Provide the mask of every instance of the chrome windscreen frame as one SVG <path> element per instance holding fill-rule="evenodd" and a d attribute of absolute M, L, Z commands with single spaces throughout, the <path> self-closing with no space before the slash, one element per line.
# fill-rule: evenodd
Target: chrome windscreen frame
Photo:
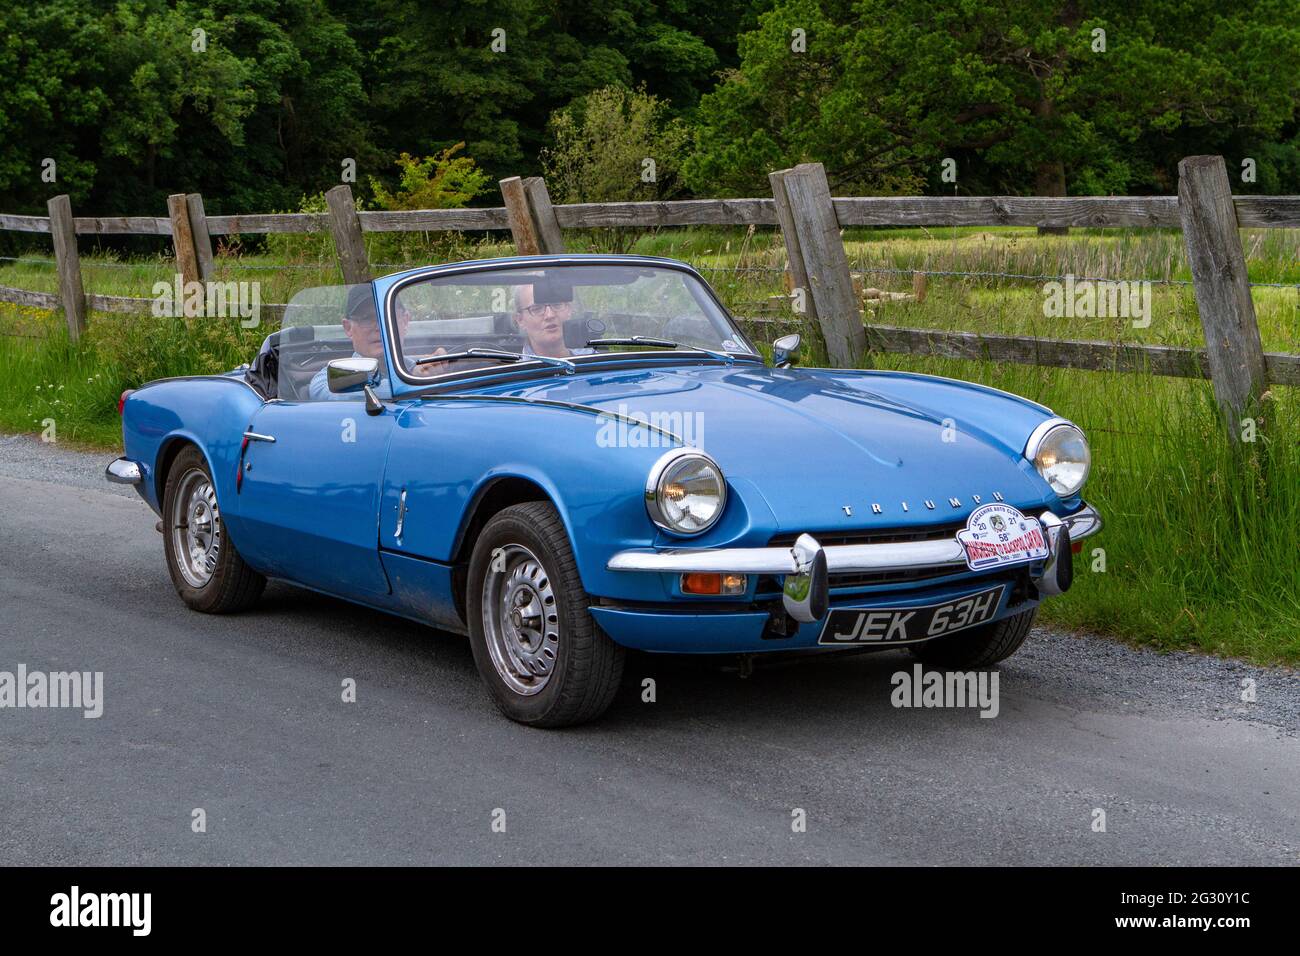
<path fill-rule="evenodd" d="M 582 266 L 605 265 L 641 266 L 680 272 L 696 280 L 725 319 L 733 337 L 752 349 L 752 344 L 702 276 L 688 265 L 673 260 L 635 256 L 558 256 L 521 257 L 503 260 L 438 265 L 404 276 L 390 287 L 384 297 L 384 323 L 388 350 L 394 372 L 399 380 L 411 385 L 426 386 L 482 377 L 484 369 L 444 373 L 434 376 L 414 376 L 405 370 L 395 320 L 396 293 L 411 285 L 431 280 L 491 271 L 507 271 L 547 266 Z M 525 360 L 502 367 L 502 372 L 547 368 L 542 362 Z M 727 353 L 733 360 L 763 362 L 760 352 Z M 619 357 L 673 355 L 660 350 L 641 352 L 622 352 Z M 594 360 L 608 359 L 609 355 L 577 356 L 574 365 L 582 365 Z M 679 352 L 684 357 L 705 356 L 709 354 L 684 347 Z"/>

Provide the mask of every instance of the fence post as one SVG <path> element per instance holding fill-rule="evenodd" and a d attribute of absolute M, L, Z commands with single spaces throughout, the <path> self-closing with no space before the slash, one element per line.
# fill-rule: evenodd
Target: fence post
<path fill-rule="evenodd" d="M 771 175 L 778 216 L 796 284 L 806 289 L 809 305 L 820 326 L 831 363 L 838 367 L 858 367 L 867 345 L 860 306 L 856 296 L 824 168 L 820 163 L 804 164 Z"/>
<path fill-rule="evenodd" d="M 1236 213 L 1224 159 L 1220 156 L 1190 156 L 1179 163 L 1179 213 L 1192 274 L 1196 301 L 1205 337 L 1209 369 L 1217 401 L 1232 436 L 1239 437 L 1243 418 L 1256 412 L 1268 385 L 1267 369 L 1253 305 Z"/>
<path fill-rule="evenodd" d="M 799 244 L 798 236 L 785 189 L 784 180 L 789 170 L 782 170 L 769 173 L 769 180 L 772 189 L 777 219 L 787 253 L 788 269 L 788 280 L 792 286 L 790 292 L 801 291 L 803 295 L 802 314 L 815 321 L 817 317 L 815 304 L 810 295 L 808 278 Z"/>
<path fill-rule="evenodd" d="M 198 193 L 186 194 L 186 205 L 196 259 L 199 280 L 208 281 L 214 273 L 214 261 L 211 241 L 202 196 Z"/>
<path fill-rule="evenodd" d="M 501 180 L 499 184 L 516 248 L 520 255 L 559 254 L 565 251 L 563 240 L 543 177 L 520 178 L 516 176 Z"/>
<path fill-rule="evenodd" d="M 331 188 L 326 194 L 330 218 L 330 226 L 342 275 L 345 283 L 352 284 L 370 282 L 371 275 L 359 218 L 357 214 L 350 186 L 343 184 Z"/>
<path fill-rule="evenodd" d="M 61 194 L 50 199 L 47 204 L 59 283 L 59 299 L 65 314 L 70 340 L 76 343 L 86 328 L 86 300 L 80 271 L 76 232 L 68 194 Z"/>
<path fill-rule="evenodd" d="M 178 271 L 184 284 L 199 280 L 197 257 L 195 252 L 193 235 L 190 224 L 185 194 L 173 194 L 168 197 L 168 209 Z"/>

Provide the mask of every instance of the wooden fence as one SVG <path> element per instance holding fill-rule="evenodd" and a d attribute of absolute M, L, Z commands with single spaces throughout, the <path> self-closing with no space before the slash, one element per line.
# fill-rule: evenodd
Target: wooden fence
<path fill-rule="evenodd" d="M 771 173 L 772 198 L 552 205 L 543 179 L 511 177 L 500 182 L 504 206 L 492 208 L 382 212 L 356 210 L 350 187 L 340 184 L 327 192 L 328 213 L 207 216 L 198 193 L 169 196 L 167 217 L 73 217 L 67 195 L 49 200 L 49 217 L 0 214 L 0 229 L 51 233 L 59 278 L 57 295 L 0 286 L 0 300 L 63 310 L 73 339 L 84 329 L 87 308 L 113 312 L 149 310 L 152 299 L 85 294 L 75 238 L 79 235 L 159 235 L 171 237 L 179 274 L 185 282 L 207 280 L 213 273 L 212 235 L 331 232 L 344 282 L 355 283 L 372 279 L 363 239 L 364 232 L 509 230 L 520 255 L 564 252 L 563 229 L 705 225 L 769 225 L 781 228 L 793 284 L 824 339 L 832 364 L 855 367 L 868 349 L 1096 370 L 1146 370 L 1159 375 L 1211 378 L 1219 404 L 1234 435 L 1243 416 L 1256 414 L 1270 384 L 1300 385 L 1300 355 L 1263 352 L 1238 227 L 1300 227 L 1300 196 L 1233 196 L 1222 156 L 1193 156 L 1180 162 L 1178 195 L 1150 197 L 832 197 L 822 165 L 806 164 Z M 1179 227 L 1183 233 L 1206 344 L 1204 349 L 866 326 L 840 233 L 848 226 L 956 226 Z M 275 317 L 284 306 L 261 307 Z"/>

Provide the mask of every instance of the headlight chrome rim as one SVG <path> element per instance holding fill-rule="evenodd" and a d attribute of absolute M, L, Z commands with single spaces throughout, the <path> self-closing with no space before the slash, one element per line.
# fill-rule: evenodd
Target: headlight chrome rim
<path fill-rule="evenodd" d="M 648 515 L 654 524 L 662 530 L 675 536 L 687 538 L 704 534 L 716 525 L 726 507 L 728 493 L 725 477 L 720 467 L 710 456 L 688 445 L 669 450 L 656 461 L 648 475 L 645 488 L 645 502 Z M 719 488 L 719 502 L 713 517 L 706 525 L 697 529 L 683 530 L 672 525 L 662 511 L 660 504 L 660 485 L 669 468 L 688 458 L 697 458 L 716 471 Z"/>
<path fill-rule="evenodd" d="M 1074 423 L 1062 418 L 1056 417 L 1045 421 L 1035 428 L 1026 443 L 1024 457 L 1034 466 L 1035 470 L 1059 497 L 1064 499 L 1073 497 L 1081 493 L 1090 476 L 1091 464 L 1091 449 L 1085 433 Z M 1086 459 L 1083 463 L 1083 475 L 1076 485 L 1065 491 L 1060 490 L 1054 486 L 1039 462 L 1039 455 L 1051 436 L 1068 431 L 1078 435 L 1086 454 Z"/>

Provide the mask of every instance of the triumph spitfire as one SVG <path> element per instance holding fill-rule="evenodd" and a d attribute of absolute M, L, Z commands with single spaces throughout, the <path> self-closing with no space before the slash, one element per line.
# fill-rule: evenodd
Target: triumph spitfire
<path fill-rule="evenodd" d="M 304 290 L 249 365 L 225 374 L 164 379 L 123 394 L 124 456 L 107 466 L 108 480 L 132 485 L 158 515 L 171 580 L 186 605 L 209 614 L 244 610 L 273 578 L 468 636 L 478 669 L 498 708 L 515 721 L 554 728 L 600 716 L 618 692 L 626 651 L 731 655 L 901 646 L 936 667 L 982 668 L 1008 657 L 1025 641 L 1040 601 L 1070 588 L 1073 544 L 1101 529 L 1100 517 L 1081 497 L 1091 464 L 1083 431 L 1034 402 L 976 384 L 908 372 L 797 367 L 799 336 L 777 339 L 769 365 L 695 270 L 677 261 L 635 256 L 565 255 L 457 263 L 407 271 L 360 285 Z"/>

